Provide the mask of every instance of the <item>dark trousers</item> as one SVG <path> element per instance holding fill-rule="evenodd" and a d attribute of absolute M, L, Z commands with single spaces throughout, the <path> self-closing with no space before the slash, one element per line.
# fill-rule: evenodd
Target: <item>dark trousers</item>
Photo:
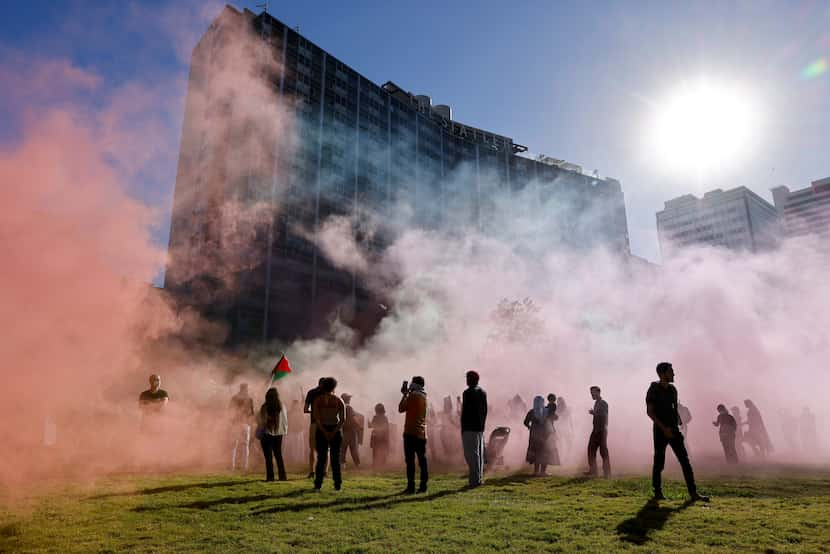
<path fill-rule="evenodd" d="M 653 429 L 654 455 L 652 478 L 652 482 L 655 493 L 662 492 L 662 485 L 661 474 L 664 468 L 666 447 L 670 445 L 681 467 L 688 491 L 691 496 L 695 496 L 697 493 L 693 472 L 685 445 L 683 436 L 677 428 L 672 429 L 672 438 L 667 438 L 661 429 L 655 426 Z"/>
<path fill-rule="evenodd" d="M 274 481 L 274 469 L 272 457 L 276 459 L 279 479 L 286 480 L 286 472 L 282 452 L 282 434 L 277 436 L 265 434 L 260 441 L 265 460 L 266 468 L 266 481 Z"/>
<path fill-rule="evenodd" d="M 372 463 L 374 467 L 382 467 L 386 465 L 389 449 L 389 445 L 385 442 L 380 443 L 376 443 L 372 448 L 372 452 L 373 456 Z"/>
<path fill-rule="evenodd" d="M 721 442 L 727 462 L 732 463 L 738 463 L 738 456 L 736 448 L 735 440 L 735 436 L 733 435 L 731 436 L 724 436 L 719 438 Z"/>
<path fill-rule="evenodd" d="M 322 430 L 317 428 L 315 438 L 315 448 L 317 456 L 315 471 L 315 488 L 321 488 L 325 474 L 327 458 L 330 456 L 330 464 L 332 471 L 332 476 L 335 488 L 339 488 L 342 482 L 340 460 L 340 454 L 342 443 L 342 432 L 339 431 L 333 435 L 331 439 L 327 439 Z"/>
<path fill-rule="evenodd" d="M 590 436 L 588 446 L 588 455 L 589 471 L 592 475 L 596 475 L 597 471 L 596 461 L 597 449 L 602 459 L 603 474 L 606 478 L 610 476 L 611 471 L 609 451 L 607 445 L 607 430 L 593 430 Z"/>
<path fill-rule="evenodd" d="M 341 454 L 340 458 L 342 462 L 346 463 L 346 454 L 350 451 L 355 466 L 360 466 L 360 461 L 358 443 L 358 436 L 356 431 L 343 431 L 343 441 L 341 449 Z"/>
<path fill-rule="evenodd" d="M 415 458 L 417 455 L 418 463 L 420 470 L 420 487 L 425 489 L 428 481 L 428 468 L 426 454 L 426 439 L 422 439 L 408 435 L 403 435 L 404 447 L 404 454 L 406 466 L 407 486 L 408 489 L 414 489 L 415 471 Z"/>

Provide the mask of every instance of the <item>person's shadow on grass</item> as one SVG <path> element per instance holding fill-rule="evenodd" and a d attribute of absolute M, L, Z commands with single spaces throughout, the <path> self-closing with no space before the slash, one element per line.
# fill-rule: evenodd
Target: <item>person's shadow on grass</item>
<path fill-rule="evenodd" d="M 220 487 L 229 487 L 243 485 L 248 485 L 262 480 L 258 479 L 240 479 L 231 481 L 215 481 L 190 483 L 175 485 L 164 486 L 153 488 L 146 488 L 139 490 L 118 492 L 106 493 L 88 497 L 87 500 L 94 500 L 105 499 L 114 497 L 147 495 L 160 494 L 170 492 L 179 492 L 197 488 L 204 489 Z"/>
<path fill-rule="evenodd" d="M 650 498 L 640 509 L 635 516 L 623 521 L 617 526 L 616 531 L 622 541 L 642 545 L 651 540 L 650 534 L 654 531 L 662 529 L 670 517 L 692 505 L 693 501 L 687 501 L 678 507 L 672 508 L 660 505 L 657 501 Z"/>
<path fill-rule="evenodd" d="M 209 500 L 201 500 L 174 505 L 164 506 L 148 505 L 150 506 L 137 506 L 131 510 L 135 512 L 140 512 L 155 511 L 161 509 L 175 508 L 194 509 L 210 509 L 216 506 L 227 504 L 243 504 L 276 499 L 285 499 L 294 497 L 303 496 L 309 492 L 307 489 L 299 489 L 280 494 L 261 494 L 245 496 L 226 497 Z"/>

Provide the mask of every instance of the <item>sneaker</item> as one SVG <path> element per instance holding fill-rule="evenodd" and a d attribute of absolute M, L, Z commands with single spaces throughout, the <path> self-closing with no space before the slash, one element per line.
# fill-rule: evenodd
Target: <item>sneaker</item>
<path fill-rule="evenodd" d="M 407 495 L 416 493 L 414 487 L 407 487 L 401 494 Z"/>
<path fill-rule="evenodd" d="M 692 502 L 699 501 L 706 503 L 710 502 L 710 498 L 708 496 L 702 495 L 696 493 L 690 497 Z"/>
<path fill-rule="evenodd" d="M 662 491 L 658 491 L 656 492 L 655 492 L 652 498 L 652 500 L 656 501 L 667 500 L 667 498 L 663 495 Z"/>
<path fill-rule="evenodd" d="M 334 485 L 334 490 L 337 491 L 341 491 L 342 487 L 342 485 L 341 484 L 338 484 Z"/>
<path fill-rule="evenodd" d="M 427 492 L 427 488 L 424 484 L 417 489 L 417 493 L 425 493 Z"/>

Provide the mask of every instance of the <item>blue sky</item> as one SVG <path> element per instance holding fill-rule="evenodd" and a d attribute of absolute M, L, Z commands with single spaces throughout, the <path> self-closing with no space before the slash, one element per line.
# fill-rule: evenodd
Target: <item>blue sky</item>
<path fill-rule="evenodd" d="M 532 150 L 571 161 L 621 180 L 625 194 L 633 253 L 659 261 L 654 216 L 664 201 L 679 194 L 746 185 L 770 200 L 769 188 L 783 183 L 797 189 L 830 174 L 827 143 L 830 136 L 830 72 L 805 78 L 802 70 L 817 59 L 830 59 L 830 2 L 657 2 L 456 1 L 452 2 L 310 1 L 269 3 L 270 12 L 378 84 L 390 79 L 412 92 L 430 94 L 434 102 L 452 105 L 454 119 L 509 136 Z M 127 2 L 50 2 L 37 0 L 8 6 L 0 23 L 0 54 L 65 58 L 102 76 L 101 96 L 127 82 L 170 83 L 168 112 L 180 113 L 184 81 L 187 74 L 186 53 L 206 23 L 198 16 L 205 3 Z M 677 85 L 701 76 L 714 82 L 737 83 L 754 95 L 760 106 L 761 124 L 751 152 L 735 163 L 704 175 L 668 170 L 656 159 L 644 140 L 654 107 Z M 152 182 L 132 182 L 130 190 L 167 213 L 172 195 L 176 164 L 169 163 Z M 14 141 L 20 131 L 19 110 L 0 101 L 0 142 Z M 166 243 L 167 221 L 158 230 L 158 241 Z M 256 1 L 233 4 L 259 11 Z M 174 132 L 181 122 L 173 116 Z"/>

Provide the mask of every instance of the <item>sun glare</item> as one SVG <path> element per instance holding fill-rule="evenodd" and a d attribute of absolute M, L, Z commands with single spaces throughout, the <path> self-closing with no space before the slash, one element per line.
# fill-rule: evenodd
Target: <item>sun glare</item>
<path fill-rule="evenodd" d="M 701 81 L 677 89 L 657 106 L 652 128 L 651 153 L 671 170 L 693 170 L 698 172 L 734 165 L 746 156 L 757 136 L 759 121 L 757 106 L 753 96 L 735 86 L 718 85 Z"/>

